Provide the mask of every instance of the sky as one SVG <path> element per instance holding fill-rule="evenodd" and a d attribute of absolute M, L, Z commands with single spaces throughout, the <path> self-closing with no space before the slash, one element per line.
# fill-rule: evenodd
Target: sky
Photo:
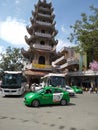
<path fill-rule="evenodd" d="M 32 17 L 32 9 L 34 12 L 34 5 L 37 4 L 38 0 L 0 0 L 0 53 L 4 52 L 8 46 L 20 48 L 28 49 L 28 46 L 24 38 L 25 35 L 29 36 L 28 32 L 27 34 L 26 26 L 29 25 L 29 26 L 31 25 L 30 21 L 30 17 Z M 76 20 L 81 20 L 81 13 L 86 13 L 87 15 L 91 15 L 92 12 L 91 11 L 89 7 L 92 5 L 93 5 L 98 8 L 98 0 L 51 0 L 47 0 L 48 4 L 51 1 L 54 9 L 55 18 L 54 21 L 56 21 L 56 25 L 55 27 L 57 31 L 58 29 L 58 33 L 55 39 L 58 40 L 58 44 L 56 48 L 57 52 L 58 51 L 64 47 L 70 47 L 75 45 L 74 43 L 70 43 L 68 39 L 67 38 L 70 34 L 72 31 L 73 30 L 69 27 L 74 24 Z"/>

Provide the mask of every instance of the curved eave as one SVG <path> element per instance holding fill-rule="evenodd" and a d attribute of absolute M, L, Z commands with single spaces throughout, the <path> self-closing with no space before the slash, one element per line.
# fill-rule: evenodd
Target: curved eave
<path fill-rule="evenodd" d="M 52 13 L 54 10 L 54 8 L 51 8 Z"/>
<path fill-rule="evenodd" d="M 55 26 L 56 25 L 56 21 L 54 22 L 53 22 L 52 26 Z"/>
<path fill-rule="evenodd" d="M 26 58 L 29 58 L 30 54 L 30 50 L 26 51 L 26 49 L 25 51 L 23 47 L 21 50 L 22 55 Z"/>
<path fill-rule="evenodd" d="M 52 15 L 51 16 L 52 21 L 55 17 L 55 14 L 54 14 Z"/>
<path fill-rule="evenodd" d="M 29 39 L 26 35 L 25 38 L 25 40 L 28 45 L 30 46 L 30 43 L 34 43 L 32 42 L 35 41 L 37 39 L 44 39 L 45 41 L 45 39 L 50 41 L 52 43 L 50 44 L 57 45 L 58 44 L 58 40 L 54 40 L 54 38 L 42 37 L 43 36 L 32 35 Z"/>
<path fill-rule="evenodd" d="M 31 41 L 32 43 L 32 38 L 27 38 L 29 37 L 25 36 L 25 40 L 28 45 L 30 46 Z"/>
<path fill-rule="evenodd" d="M 58 44 L 58 40 L 56 40 L 52 39 L 51 41 L 53 45 L 57 45 Z"/>
<path fill-rule="evenodd" d="M 27 31 L 31 36 L 32 34 L 32 30 L 33 32 L 32 27 L 26 26 Z"/>
<path fill-rule="evenodd" d="M 55 35 L 54 35 L 55 37 L 58 33 L 58 30 L 55 30 Z"/>
<path fill-rule="evenodd" d="M 32 25 L 35 21 L 34 18 L 30 17 L 30 21 Z"/>
<path fill-rule="evenodd" d="M 52 39 L 53 38 L 59 33 L 57 32 L 59 31 L 55 30 L 52 35 Z"/>
<path fill-rule="evenodd" d="M 33 17 L 35 18 L 37 14 L 37 13 L 33 11 L 31 12 Z M 33 21 L 32 16 L 30 20 L 32 22 Z"/>

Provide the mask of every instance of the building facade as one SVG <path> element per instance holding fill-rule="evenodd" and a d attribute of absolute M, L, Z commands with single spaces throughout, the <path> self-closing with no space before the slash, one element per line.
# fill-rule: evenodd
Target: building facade
<path fill-rule="evenodd" d="M 64 73 L 70 71 L 68 72 L 72 71 L 70 72 L 74 71 L 78 71 L 79 69 L 79 54 L 76 53 L 74 48 L 72 47 L 64 47 L 58 52 L 57 56 L 58 54 L 58 58 L 54 61 L 53 60 L 52 65 L 55 69 L 56 67 L 60 72 Z"/>

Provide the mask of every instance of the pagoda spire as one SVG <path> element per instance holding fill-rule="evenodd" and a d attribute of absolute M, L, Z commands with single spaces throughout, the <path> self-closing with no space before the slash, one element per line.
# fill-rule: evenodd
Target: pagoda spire
<path fill-rule="evenodd" d="M 32 16 L 30 18 L 31 25 L 30 26 L 26 26 L 27 31 L 29 34 L 29 36 L 25 36 L 25 40 L 29 47 L 29 48 L 26 52 L 23 48 L 22 51 L 22 53 L 25 58 L 27 59 L 27 63 L 25 67 L 27 72 L 28 69 L 30 69 L 32 72 L 29 74 L 32 75 L 36 73 L 32 71 L 43 71 L 43 73 L 38 73 L 39 75 L 41 74 L 45 74 L 47 71 L 47 73 L 52 72 L 52 64 L 51 64 L 54 59 L 55 61 L 54 57 L 56 57 L 56 46 L 58 42 L 55 38 L 58 32 L 55 28 L 55 26 L 56 22 L 55 22 L 54 8 L 53 8 L 51 3 L 47 3 L 46 0 L 39 0 L 37 4 L 35 5 L 35 9 L 36 10 L 32 11 Z M 29 66 L 30 68 L 28 68 Z"/>

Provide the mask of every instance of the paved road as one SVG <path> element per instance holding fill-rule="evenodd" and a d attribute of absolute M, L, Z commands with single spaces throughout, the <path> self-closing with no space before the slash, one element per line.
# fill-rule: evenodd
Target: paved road
<path fill-rule="evenodd" d="M 2 98 L 0 95 L 0 130 L 98 130 L 98 94 L 94 94 L 84 93 L 83 95 L 81 94 L 76 96 L 78 97 L 74 98 L 71 98 L 71 103 L 67 106 L 44 106 L 37 108 L 26 107 L 23 102 L 23 97 L 10 97 Z"/>

